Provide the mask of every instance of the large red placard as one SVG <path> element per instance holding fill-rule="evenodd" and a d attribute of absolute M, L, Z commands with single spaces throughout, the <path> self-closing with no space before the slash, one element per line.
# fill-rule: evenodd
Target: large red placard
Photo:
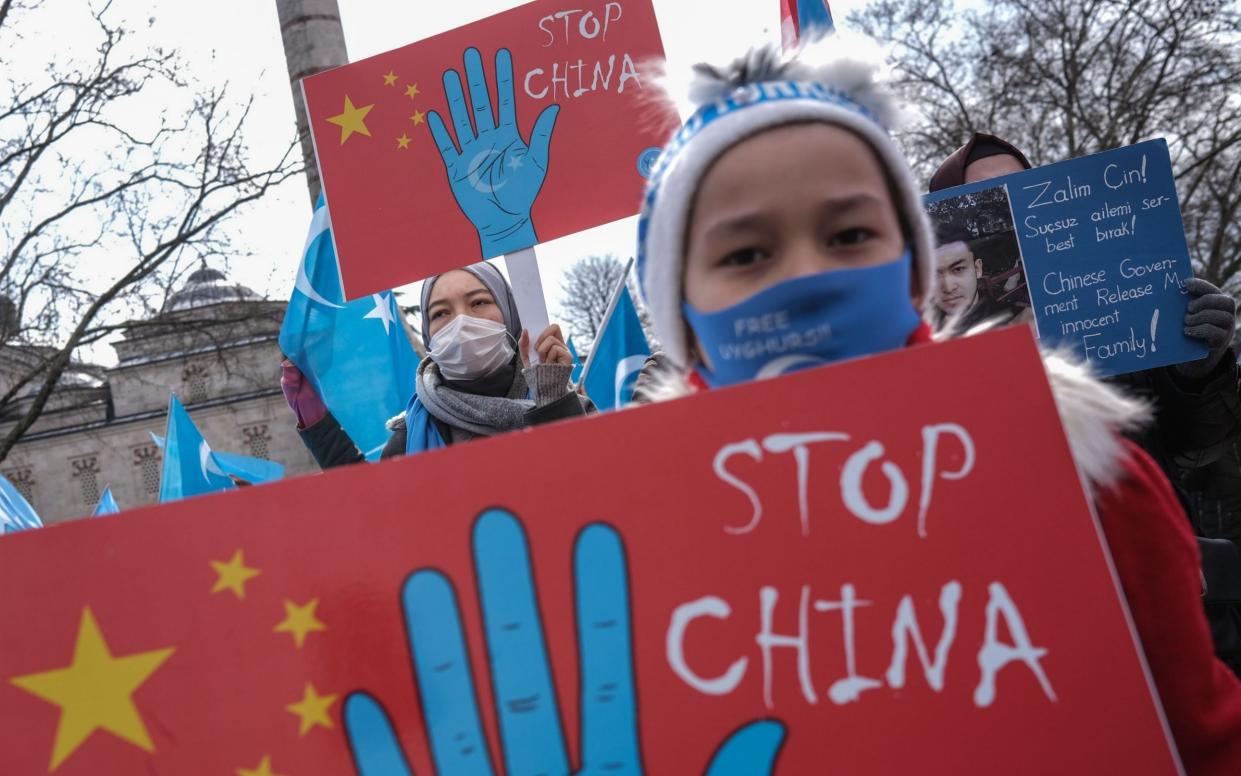
<path fill-rule="evenodd" d="M 646 174 L 677 119 L 651 106 L 651 85 L 641 65 L 663 57 L 662 46 L 651 0 L 595 0 L 567 5 L 554 0 L 539 0 L 446 33 L 305 79 L 303 86 L 347 298 L 356 298 L 637 213 Z M 444 133 L 436 135 L 438 115 Z"/>
<path fill-rule="evenodd" d="M 741 756 L 784 733 L 775 773 L 925 774 L 1178 773 L 1177 766 L 1092 515 L 1079 483 L 1033 341 L 1023 327 L 961 341 L 925 346 L 654 406 L 550 426 L 404 459 L 4 537 L 0 549 L 0 773 L 131 774 L 257 773 L 378 775 L 386 739 L 381 709 L 416 774 L 457 774 L 452 758 L 501 758 L 499 718 L 508 726 L 506 757 L 545 757 L 562 725 L 570 764 L 594 751 L 623 761 L 627 737 L 641 744 L 628 767 L 602 772 L 699 773 L 716 752 Z M 111 726 L 89 726 L 91 709 L 105 709 Z M 472 705 L 483 722 L 475 740 L 467 729 Z M 468 659 L 458 650 L 454 618 L 462 624 Z M 427 735 L 442 743 L 434 768 Z M 924 647 L 907 638 L 915 619 Z M 359 741 L 351 753 L 344 718 Z"/>

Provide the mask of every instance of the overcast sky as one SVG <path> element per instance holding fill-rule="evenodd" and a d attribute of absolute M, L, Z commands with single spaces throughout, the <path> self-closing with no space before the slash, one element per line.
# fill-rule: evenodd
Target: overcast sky
<path fill-rule="evenodd" d="M 205 3 L 180 0 L 114 0 L 113 10 L 125 15 L 155 44 L 181 50 L 187 80 L 204 84 L 226 84 L 240 97 L 252 92 L 256 100 L 247 134 L 258 161 L 276 158 L 295 131 L 293 107 L 274 0 L 214 0 Z M 735 55 L 753 40 L 778 38 L 778 0 L 653 0 L 670 67 L 684 67 L 695 61 Z M 304 182 L 298 179 L 269 196 L 229 228 L 236 243 L 254 256 L 230 261 L 229 276 L 272 298 L 288 297 L 310 217 L 310 204 Z M 338 0 L 350 59 L 362 59 L 485 17 L 520 4 L 511 0 L 403 0 Z M 538 247 L 545 291 L 554 321 L 559 305 L 561 273 L 573 260 L 595 253 L 612 253 L 623 259 L 633 255 L 634 219 L 625 220 Z M 862 0 L 831 2 L 838 21 Z M 72 33 L 59 26 L 54 33 L 57 45 L 72 45 Z M 566 0 L 565 9 L 576 7 L 571 0 Z"/>

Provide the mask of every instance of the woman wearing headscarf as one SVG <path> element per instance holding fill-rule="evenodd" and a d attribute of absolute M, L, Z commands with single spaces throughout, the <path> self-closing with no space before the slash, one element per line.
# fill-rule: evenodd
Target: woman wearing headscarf
<path fill-rule="evenodd" d="M 558 325 L 550 325 L 535 339 L 536 364 L 528 363 L 529 333 L 524 330 L 508 282 L 494 266 L 483 262 L 426 279 L 421 290 L 422 336 L 429 353 L 418 366 L 415 393 L 406 412 L 388 423 L 393 432 L 380 458 L 413 453 L 584 414 L 594 409 L 589 400 L 571 389 L 572 358 Z M 298 419 L 299 434 L 322 469 L 364 460 L 360 451 L 327 410 L 297 368 L 286 361 L 281 386 Z"/>

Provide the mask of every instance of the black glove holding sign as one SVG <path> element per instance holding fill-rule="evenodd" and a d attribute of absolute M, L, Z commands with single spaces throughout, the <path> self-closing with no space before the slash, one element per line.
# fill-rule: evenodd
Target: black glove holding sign
<path fill-rule="evenodd" d="M 1236 305 L 1234 299 L 1209 282 L 1195 277 L 1185 283 L 1185 288 L 1191 297 L 1185 319 L 1185 335 L 1201 340 L 1207 345 L 1210 351 L 1207 357 L 1194 361 L 1178 364 L 1174 368 L 1178 376 L 1192 380 L 1200 380 L 1212 374 L 1229 348 L 1233 338 L 1236 316 Z"/>
<path fill-rule="evenodd" d="M 1122 386 L 1130 394 L 1144 398 L 1154 405 L 1157 419 L 1154 425 L 1130 436 L 1157 459 L 1174 485 L 1184 486 L 1183 479 L 1189 472 L 1214 463 L 1241 432 L 1241 396 L 1238 392 L 1237 368 L 1229 362 L 1236 312 L 1235 301 L 1208 281 L 1192 278 L 1185 282 L 1185 290 L 1191 296 L 1184 321 L 1184 334 L 1204 342 L 1210 351 L 1204 358 L 1171 366 L 1114 376 L 1106 381 Z"/>

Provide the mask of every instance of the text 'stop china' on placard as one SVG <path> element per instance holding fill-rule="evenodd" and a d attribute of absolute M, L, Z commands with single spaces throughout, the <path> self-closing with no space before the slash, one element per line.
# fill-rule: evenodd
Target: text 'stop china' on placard
<path fill-rule="evenodd" d="M 1032 314 L 1040 338 L 1049 343 L 1069 345 L 1107 376 L 1200 359 L 1208 354 L 1204 344 L 1185 335 L 1183 323 L 1189 300 L 1183 284 L 1193 275 L 1166 141 L 1152 141 L 942 191 L 927 197 L 927 207 L 939 234 L 940 247 L 935 314 L 960 314 L 972 323 L 991 317 L 1003 320 Z"/>
<path fill-rule="evenodd" d="M 559 0 L 538 0 L 469 25 L 305 79 L 303 89 L 320 170 L 329 207 L 346 296 L 352 299 L 632 215 L 638 209 L 645 180 L 677 118 L 654 107 L 641 65 L 662 57 L 662 46 L 651 0 L 594 0 L 567 6 Z"/>
<path fill-rule="evenodd" d="M 589 419 L 576 420 L 403 459 L 0 538 L 0 589 L 22 593 L 0 597 L 0 772 L 15 774 L 190 773 L 483 774 L 502 761 L 505 773 L 744 774 L 1178 773 L 1176 761 L 1030 333 L 1018 327 Z"/>

